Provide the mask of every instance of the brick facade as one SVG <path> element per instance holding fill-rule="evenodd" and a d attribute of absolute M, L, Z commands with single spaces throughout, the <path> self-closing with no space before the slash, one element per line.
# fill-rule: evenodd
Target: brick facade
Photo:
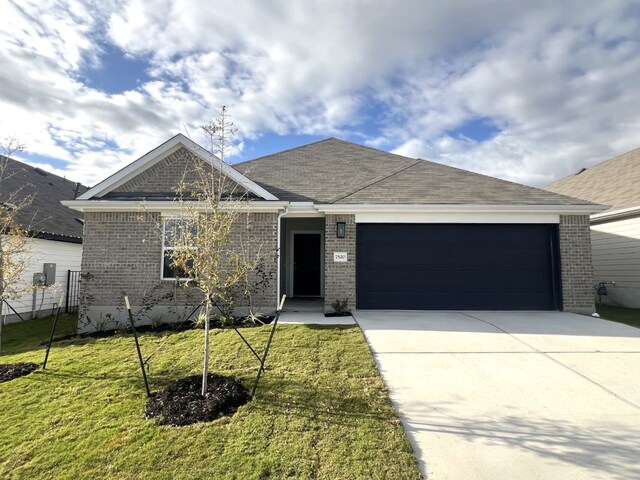
<path fill-rule="evenodd" d="M 85 216 L 85 232 L 82 271 L 94 277 L 81 285 L 81 296 L 86 302 L 84 311 L 94 319 L 108 315 L 120 323 L 126 322 L 122 298 L 123 291 L 128 294 L 133 306 L 139 308 L 143 302 L 143 297 L 153 292 L 154 296 L 161 297 L 167 293 L 173 293 L 173 299 L 160 301 L 157 306 L 165 311 L 170 307 L 195 305 L 201 296 L 182 288 L 173 281 L 161 280 L 161 267 L 162 257 L 161 232 L 162 218 L 158 212 L 111 212 L 105 213 L 87 212 Z M 563 301 L 564 311 L 588 314 L 594 312 L 594 298 L 589 227 L 589 217 L 585 215 L 561 215 L 559 231 Z M 336 300 L 347 298 L 350 310 L 356 308 L 356 227 L 354 215 L 341 214 L 325 216 L 325 275 L 324 296 L 325 312 L 333 311 L 331 304 Z M 261 312 L 268 313 L 274 310 L 276 302 L 276 283 L 275 279 L 277 239 L 277 213 L 253 213 L 243 217 L 232 233 L 232 244 L 245 246 L 244 250 L 256 254 L 259 247 L 266 256 L 268 270 L 274 272 L 270 285 L 251 302 Z M 346 238 L 336 238 L 336 223 L 340 221 L 346 222 Z M 347 252 L 347 262 L 334 262 L 334 252 Z"/>
<path fill-rule="evenodd" d="M 112 190 L 114 192 L 174 193 L 179 184 L 182 180 L 188 185 L 198 184 L 201 180 L 200 172 L 209 172 L 210 166 L 205 161 L 189 152 L 186 148 L 182 147 L 164 158 L 154 165 L 138 174 L 132 179 Z M 236 183 L 229 179 L 225 179 L 225 191 L 244 192 Z"/>
<path fill-rule="evenodd" d="M 128 295 L 134 310 L 142 305 L 144 296 L 152 293 L 158 299 L 168 293 L 173 293 L 173 299 L 165 299 L 157 303 L 158 311 L 169 318 L 168 307 L 182 308 L 198 304 L 202 294 L 195 291 L 183 288 L 174 281 L 161 279 L 161 269 L 163 254 L 161 242 L 162 220 L 159 212 L 136 213 L 132 212 L 86 212 L 85 217 L 84 252 L 82 262 L 82 274 L 91 274 L 92 278 L 81 282 L 81 311 L 94 322 L 99 318 L 110 318 L 116 323 L 126 322 L 125 313 L 122 309 L 124 291 Z M 251 300 L 256 310 L 265 313 L 275 310 L 276 298 L 276 286 L 275 277 L 277 241 L 276 213 L 255 213 L 242 216 L 231 234 L 232 244 L 245 246 L 249 255 L 258 254 L 258 247 L 265 256 L 267 266 L 273 273 L 273 278 L 261 294 Z M 80 326 L 87 321 L 81 318 Z"/>
<path fill-rule="evenodd" d="M 333 311 L 331 304 L 335 301 L 347 298 L 349 309 L 354 310 L 356 306 L 356 230 L 355 215 L 326 215 L 325 222 L 325 284 L 324 295 L 325 312 Z M 346 222 L 346 233 L 345 238 L 336 238 L 336 222 Z M 347 262 L 334 262 L 334 252 L 347 252 Z"/>
<path fill-rule="evenodd" d="M 591 244 L 589 216 L 585 215 L 560 215 L 559 231 L 561 266 L 563 305 L 565 311 L 586 314 L 595 312 L 593 279 L 591 253 Z"/>

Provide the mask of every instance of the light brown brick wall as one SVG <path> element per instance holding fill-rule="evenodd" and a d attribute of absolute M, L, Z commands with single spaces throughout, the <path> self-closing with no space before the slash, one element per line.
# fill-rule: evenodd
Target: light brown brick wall
<path fill-rule="evenodd" d="M 356 292 L 356 232 L 355 215 L 326 215 L 325 222 L 325 294 L 324 300 L 326 313 L 332 311 L 331 303 L 336 300 L 348 298 L 350 310 L 355 310 Z M 336 238 L 336 224 L 339 220 L 346 222 L 346 233 L 345 238 Z M 347 263 L 334 262 L 333 252 L 347 252 Z"/>
<path fill-rule="evenodd" d="M 161 218 L 158 212 L 142 213 L 120 212 L 99 213 L 89 211 L 85 216 L 84 251 L 82 261 L 82 274 L 92 274 L 92 279 L 81 283 L 81 298 L 85 299 L 85 306 L 98 307 L 101 314 L 109 312 L 123 320 L 123 311 L 116 311 L 116 307 L 123 304 L 123 292 L 127 293 L 132 305 L 140 307 L 144 295 L 155 289 L 155 296 L 159 297 L 168 292 L 175 293 L 175 301 L 164 300 L 157 305 L 166 306 L 200 303 L 201 294 L 182 288 L 174 281 L 161 280 L 162 249 L 161 244 Z M 273 270 L 273 279 L 262 294 L 253 298 L 253 305 L 262 312 L 275 309 L 276 297 L 276 284 L 275 277 L 277 240 L 276 214 L 266 213 L 244 215 L 232 232 L 231 238 L 233 245 L 245 245 L 250 255 L 256 255 L 259 247 L 266 256 L 267 268 Z"/>
<path fill-rule="evenodd" d="M 151 167 L 137 175 L 132 179 L 113 190 L 115 192 L 156 192 L 173 193 L 182 180 L 187 184 L 197 184 L 201 179 L 199 172 L 207 172 L 210 166 L 183 147 L 169 155 Z M 225 192 L 245 193 L 237 184 L 227 178 L 224 182 Z"/>
<path fill-rule="evenodd" d="M 591 241 L 588 215 L 561 215 L 559 227 L 562 284 L 563 298 L 563 306 L 565 311 L 586 314 L 592 314 L 595 310 L 591 250 Z"/>

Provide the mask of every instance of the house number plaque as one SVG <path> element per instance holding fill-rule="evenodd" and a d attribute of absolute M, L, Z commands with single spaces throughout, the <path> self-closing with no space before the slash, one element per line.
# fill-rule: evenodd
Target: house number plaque
<path fill-rule="evenodd" d="M 347 252 L 334 252 L 334 262 L 347 262 Z"/>

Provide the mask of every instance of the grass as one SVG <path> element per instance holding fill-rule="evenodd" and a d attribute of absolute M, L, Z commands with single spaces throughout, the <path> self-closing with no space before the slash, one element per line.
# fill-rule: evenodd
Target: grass
<path fill-rule="evenodd" d="M 601 304 L 597 304 L 596 309 L 601 318 L 627 324 L 635 327 L 640 328 L 640 309 L 635 309 Z"/>
<path fill-rule="evenodd" d="M 298 325 L 280 325 L 255 399 L 239 409 L 234 416 L 209 423 L 177 428 L 160 425 L 142 416 L 146 401 L 132 336 L 122 335 L 97 339 L 73 339 L 54 343 L 47 369 L 0 385 L 0 478 L 15 479 L 196 479 L 264 479 L 268 478 L 325 479 L 420 479 L 418 466 L 360 330 L 356 327 L 314 327 Z M 167 341 L 150 362 L 151 390 L 158 390 L 174 379 L 199 372 L 202 352 L 202 331 L 187 332 L 140 335 L 145 356 Z M 233 331 L 216 331 L 212 338 L 212 372 L 237 376 L 249 388 L 257 370 L 257 362 Z M 10 324 L 0 362 L 42 361 L 44 352 L 36 336 L 20 337 Z M 262 346 L 267 342 L 268 326 L 242 330 L 251 343 Z M 35 330 L 45 334 L 50 330 L 46 320 L 33 322 Z"/>

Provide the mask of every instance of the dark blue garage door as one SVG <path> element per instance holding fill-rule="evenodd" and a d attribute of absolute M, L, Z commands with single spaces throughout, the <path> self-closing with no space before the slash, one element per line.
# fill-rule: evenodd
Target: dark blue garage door
<path fill-rule="evenodd" d="M 536 224 L 519 225 L 511 224 L 358 224 L 357 232 L 357 308 L 366 309 L 448 310 L 454 309 L 503 310 L 558 310 L 562 308 L 561 303 L 557 225 Z"/>

